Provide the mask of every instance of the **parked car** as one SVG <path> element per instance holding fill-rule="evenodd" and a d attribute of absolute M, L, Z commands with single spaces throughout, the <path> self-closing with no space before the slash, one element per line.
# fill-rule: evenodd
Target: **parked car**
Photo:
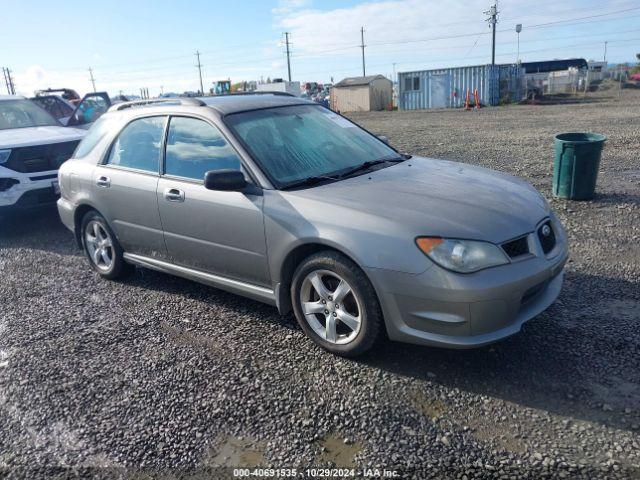
<path fill-rule="evenodd" d="M 54 204 L 58 197 L 57 171 L 61 164 L 70 157 L 86 131 L 63 126 L 47 112 L 25 97 L 19 96 L 0 96 L 0 215 L 20 209 L 36 207 L 48 204 Z"/>
<path fill-rule="evenodd" d="M 30 99 L 43 108 L 59 121 L 63 125 L 86 129 L 90 128 L 93 122 L 109 109 L 113 103 L 109 96 L 106 92 L 94 92 L 86 95 L 75 104 L 57 95 L 37 95 Z"/>
<path fill-rule="evenodd" d="M 47 88 L 35 92 L 35 97 L 37 98 L 41 97 L 54 96 L 61 98 L 69 103 L 75 107 L 81 101 L 81 97 L 79 95 L 75 90 L 67 88 Z"/>
<path fill-rule="evenodd" d="M 313 102 L 285 95 L 257 94 L 122 104 L 101 117 L 60 172 L 62 197 L 57 204 L 63 223 L 74 232 L 93 269 L 106 279 L 118 278 L 137 265 L 181 276 L 277 306 L 282 314 L 292 310 L 305 333 L 320 346 L 339 355 L 358 355 L 371 348 L 385 330 L 391 339 L 419 344 L 463 348 L 488 344 L 518 332 L 523 324 L 547 308 L 559 294 L 568 253 L 565 232 L 543 197 L 528 183 L 506 174 L 455 162 L 404 155 L 349 120 Z"/>

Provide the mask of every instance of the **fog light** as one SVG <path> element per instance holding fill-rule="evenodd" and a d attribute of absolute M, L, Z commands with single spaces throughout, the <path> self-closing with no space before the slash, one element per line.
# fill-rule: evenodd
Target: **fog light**
<path fill-rule="evenodd" d="M 8 190 L 15 185 L 19 184 L 20 183 L 17 179 L 11 178 L 0 178 L 0 192 L 3 192 Z"/>

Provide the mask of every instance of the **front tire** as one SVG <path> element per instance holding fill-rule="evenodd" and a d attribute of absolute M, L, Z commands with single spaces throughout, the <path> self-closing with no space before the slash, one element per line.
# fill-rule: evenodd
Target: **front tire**
<path fill-rule="evenodd" d="M 363 271 L 352 261 L 338 252 L 326 251 L 311 255 L 299 265 L 294 274 L 291 287 L 291 297 L 296 319 L 305 333 L 317 344 L 326 350 L 345 357 L 352 357 L 360 355 L 370 349 L 379 338 L 382 321 L 382 314 L 375 291 Z"/>
<path fill-rule="evenodd" d="M 89 211 L 84 216 L 81 223 L 81 237 L 83 249 L 93 270 L 97 272 L 101 277 L 111 280 L 123 277 L 129 274 L 133 271 L 134 267 L 124 261 L 122 248 L 117 240 L 115 235 L 102 215 L 95 211 Z"/>

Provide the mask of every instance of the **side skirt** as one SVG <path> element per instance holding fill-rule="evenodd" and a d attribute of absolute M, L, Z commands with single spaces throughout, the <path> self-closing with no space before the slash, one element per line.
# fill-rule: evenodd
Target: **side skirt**
<path fill-rule="evenodd" d="M 143 267 L 178 276 L 233 293 L 260 301 L 275 306 L 277 305 L 276 297 L 274 291 L 267 288 L 204 272 L 177 265 L 153 258 L 124 252 L 123 257 L 128 262 Z"/>

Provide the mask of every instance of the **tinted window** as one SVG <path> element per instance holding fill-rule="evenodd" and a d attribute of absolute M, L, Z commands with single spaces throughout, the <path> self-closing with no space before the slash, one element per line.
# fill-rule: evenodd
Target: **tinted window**
<path fill-rule="evenodd" d="M 159 163 L 163 135 L 165 123 L 165 117 L 149 117 L 135 120 L 127 125 L 122 131 L 112 146 L 107 163 L 113 165 L 153 172 L 157 172 Z"/>
<path fill-rule="evenodd" d="M 109 131 L 116 126 L 116 119 L 107 117 L 108 118 L 101 118 L 96 121 L 89 130 L 80 143 L 74 154 L 75 159 L 86 156 Z"/>
<path fill-rule="evenodd" d="M 240 159 L 226 141 L 217 128 L 201 120 L 182 117 L 173 117 L 170 121 L 166 150 L 165 174 L 201 180 L 207 171 L 219 169 L 234 169 L 239 170 L 241 165 Z"/>
<path fill-rule="evenodd" d="M 82 125 L 94 122 L 109 109 L 110 105 L 107 94 L 104 93 L 87 94 L 79 104 L 76 111 L 70 119 L 68 124 L 69 126 Z"/>
<path fill-rule="evenodd" d="M 46 111 L 38 105 L 31 101 L 26 99 L 14 99 L 9 100 L 0 100 L 0 130 L 41 126 L 60 126 L 60 123 Z"/>
<path fill-rule="evenodd" d="M 37 97 L 30 99 L 43 108 L 53 116 L 59 120 L 69 117 L 74 112 L 74 107 L 61 98 L 54 96 L 48 96 L 44 97 Z"/>

